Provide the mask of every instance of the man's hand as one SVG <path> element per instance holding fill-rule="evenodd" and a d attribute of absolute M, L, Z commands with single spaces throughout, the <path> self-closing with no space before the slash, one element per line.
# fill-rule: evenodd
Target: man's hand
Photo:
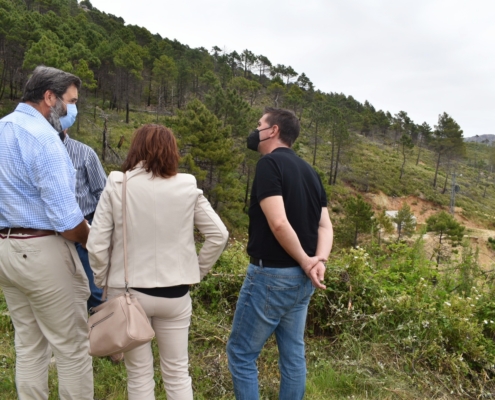
<path fill-rule="evenodd" d="M 326 269 L 326 268 L 322 261 L 320 261 L 309 271 L 311 272 L 307 275 L 311 280 L 314 287 L 317 288 L 322 289 L 326 289 L 326 286 L 322 283 L 324 280 L 324 276 Z"/>
<path fill-rule="evenodd" d="M 326 289 L 326 286 L 321 283 L 324 279 L 324 276 L 326 268 L 322 261 L 327 261 L 321 259 L 316 256 L 312 257 L 309 257 L 308 260 L 302 268 L 306 274 L 311 280 L 314 287 L 321 289 Z"/>
<path fill-rule="evenodd" d="M 86 248 L 86 244 L 90 229 L 87 220 L 83 219 L 80 224 L 78 224 L 75 228 L 60 233 L 64 238 L 81 244 L 83 248 Z"/>

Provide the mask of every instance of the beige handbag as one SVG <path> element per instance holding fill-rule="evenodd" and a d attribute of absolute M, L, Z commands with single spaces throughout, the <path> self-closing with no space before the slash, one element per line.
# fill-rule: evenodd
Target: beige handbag
<path fill-rule="evenodd" d="M 129 293 L 128 286 L 127 243 L 126 210 L 126 194 L 127 176 L 124 172 L 122 192 L 123 237 L 124 249 L 125 292 L 93 309 L 95 313 L 89 317 L 88 323 L 89 352 L 90 356 L 97 356 L 101 357 L 126 352 L 152 340 L 155 334 L 143 309 L 136 298 Z M 107 285 L 105 286 L 103 296 L 106 300 Z M 107 283 L 108 281 L 110 265 L 107 272 Z"/>

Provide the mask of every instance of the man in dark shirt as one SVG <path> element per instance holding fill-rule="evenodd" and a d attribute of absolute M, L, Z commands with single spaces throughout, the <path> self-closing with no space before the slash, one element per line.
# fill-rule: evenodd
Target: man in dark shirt
<path fill-rule="evenodd" d="M 98 201 L 106 183 L 106 174 L 97 155 L 93 149 L 85 144 L 70 138 L 66 131 L 72 124 L 63 117 L 61 120 L 62 128 L 65 129 L 60 135 L 70 157 L 76 171 L 76 199 L 83 214 L 88 223 L 91 225 Z M 87 276 L 91 293 L 87 303 L 88 310 L 96 307 L 102 303 L 103 290 L 95 285 L 93 273 L 89 263 L 88 252 L 80 243 L 76 243 L 76 248 Z"/>
<path fill-rule="evenodd" d="M 248 251 L 250 259 L 246 278 L 240 292 L 230 337 L 227 346 L 230 371 L 232 375 L 236 399 L 258 400 L 258 382 L 256 361 L 268 337 L 275 333 L 280 356 L 279 363 L 281 378 L 279 399 L 303 399 L 305 390 L 306 370 L 304 343 L 304 331 L 308 305 L 315 288 L 326 289 L 322 283 L 325 270 L 324 264 L 331 250 L 333 239 L 333 231 L 327 208 L 327 199 L 320 178 L 310 165 L 298 157 L 291 148 L 299 134 L 300 126 L 297 118 L 291 111 L 268 108 L 258 123 L 258 128 L 248 136 L 248 148 L 259 151 L 263 156 L 258 162 L 251 194 Z"/>

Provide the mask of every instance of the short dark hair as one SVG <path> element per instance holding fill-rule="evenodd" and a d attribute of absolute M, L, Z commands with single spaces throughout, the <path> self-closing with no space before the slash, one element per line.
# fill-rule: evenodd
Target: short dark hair
<path fill-rule="evenodd" d="M 43 98 L 46 91 L 49 90 L 53 91 L 57 97 L 61 98 L 70 86 L 74 84 L 79 91 L 81 86 L 81 82 L 80 78 L 74 75 L 55 68 L 43 66 L 37 66 L 25 85 L 23 95 L 21 99 L 22 102 L 26 102 L 39 103 Z"/>
<path fill-rule="evenodd" d="M 279 109 L 270 107 L 266 107 L 263 113 L 267 114 L 266 121 L 270 126 L 276 125 L 279 127 L 280 135 L 280 139 L 286 144 L 291 147 L 296 140 L 299 135 L 300 131 L 300 123 L 298 118 L 292 111 L 283 109 Z"/>
<path fill-rule="evenodd" d="M 158 176 L 163 178 L 167 178 L 176 175 L 178 170 L 178 165 L 180 157 L 176 140 L 171 130 L 162 125 L 154 124 L 146 124 L 134 132 L 130 148 L 127 157 L 122 166 L 122 172 L 133 170 L 139 162 L 144 161 L 144 167 L 148 173 L 151 172 L 153 177 Z"/>

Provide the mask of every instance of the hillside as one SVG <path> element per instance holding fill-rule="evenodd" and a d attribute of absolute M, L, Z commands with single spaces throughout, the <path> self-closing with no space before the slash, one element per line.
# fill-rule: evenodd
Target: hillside
<path fill-rule="evenodd" d="M 246 224 L 244 210 L 256 157 L 246 152 L 244 143 L 247 133 L 254 128 L 264 106 L 284 107 L 293 110 L 301 120 L 302 134 L 294 149 L 321 172 L 322 180 L 327 183 L 332 207 L 337 209 L 345 202 L 348 185 L 358 192 L 381 191 L 390 196 L 413 195 L 439 205 L 448 206 L 452 173 L 456 174 L 459 190 L 455 204 L 462 209 L 462 217 L 488 228 L 492 228 L 495 193 L 492 174 L 495 158 L 492 147 L 463 141 L 461 128 L 450 115 L 442 113 L 435 127 L 414 122 L 404 110 L 394 115 L 386 110 L 378 110 L 369 102 L 360 103 L 348 94 L 319 91 L 305 73 L 297 73 L 290 66 L 271 63 L 268 56 L 255 54 L 249 50 L 226 52 L 217 47 L 211 49 L 193 48 L 174 40 L 151 34 L 146 28 L 126 24 L 119 16 L 104 13 L 93 7 L 90 1 L 55 0 L 13 1 L 0 0 L 0 41 L 3 45 L 0 55 L 0 116 L 10 112 L 15 106 L 30 70 L 41 63 L 73 72 L 82 78 L 84 87 L 79 102 L 80 118 L 70 134 L 94 146 L 110 170 L 122 161 L 133 130 L 145 122 L 159 122 L 171 126 L 179 138 L 183 156 L 190 161 L 182 169 L 195 172 L 200 186 L 232 230 L 244 231 Z M 102 149 L 103 131 L 110 147 Z"/>
<path fill-rule="evenodd" d="M 379 191 L 377 194 L 371 193 L 365 194 L 365 198 L 372 204 L 375 212 L 382 210 L 399 210 L 405 202 L 410 206 L 411 210 L 415 217 L 418 225 L 417 232 L 420 232 L 426 225 L 427 218 L 442 210 L 448 211 L 448 207 L 439 206 L 439 205 L 412 195 L 401 197 L 390 197 Z M 485 224 L 473 222 L 463 216 L 463 209 L 460 207 L 455 207 L 455 219 L 467 228 L 466 240 L 468 241 L 471 248 L 477 249 L 478 253 L 478 263 L 486 270 L 491 269 L 495 263 L 495 252 L 488 242 L 488 238 L 495 238 L 495 230 L 485 228 Z M 438 241 L 438 238 L 430 233 L 425 233 L 423 237 L 425 244 L 427 255 L 431 256 Z M 393 240 L 395 235 L 390 235 L 388 239 Z"/>

